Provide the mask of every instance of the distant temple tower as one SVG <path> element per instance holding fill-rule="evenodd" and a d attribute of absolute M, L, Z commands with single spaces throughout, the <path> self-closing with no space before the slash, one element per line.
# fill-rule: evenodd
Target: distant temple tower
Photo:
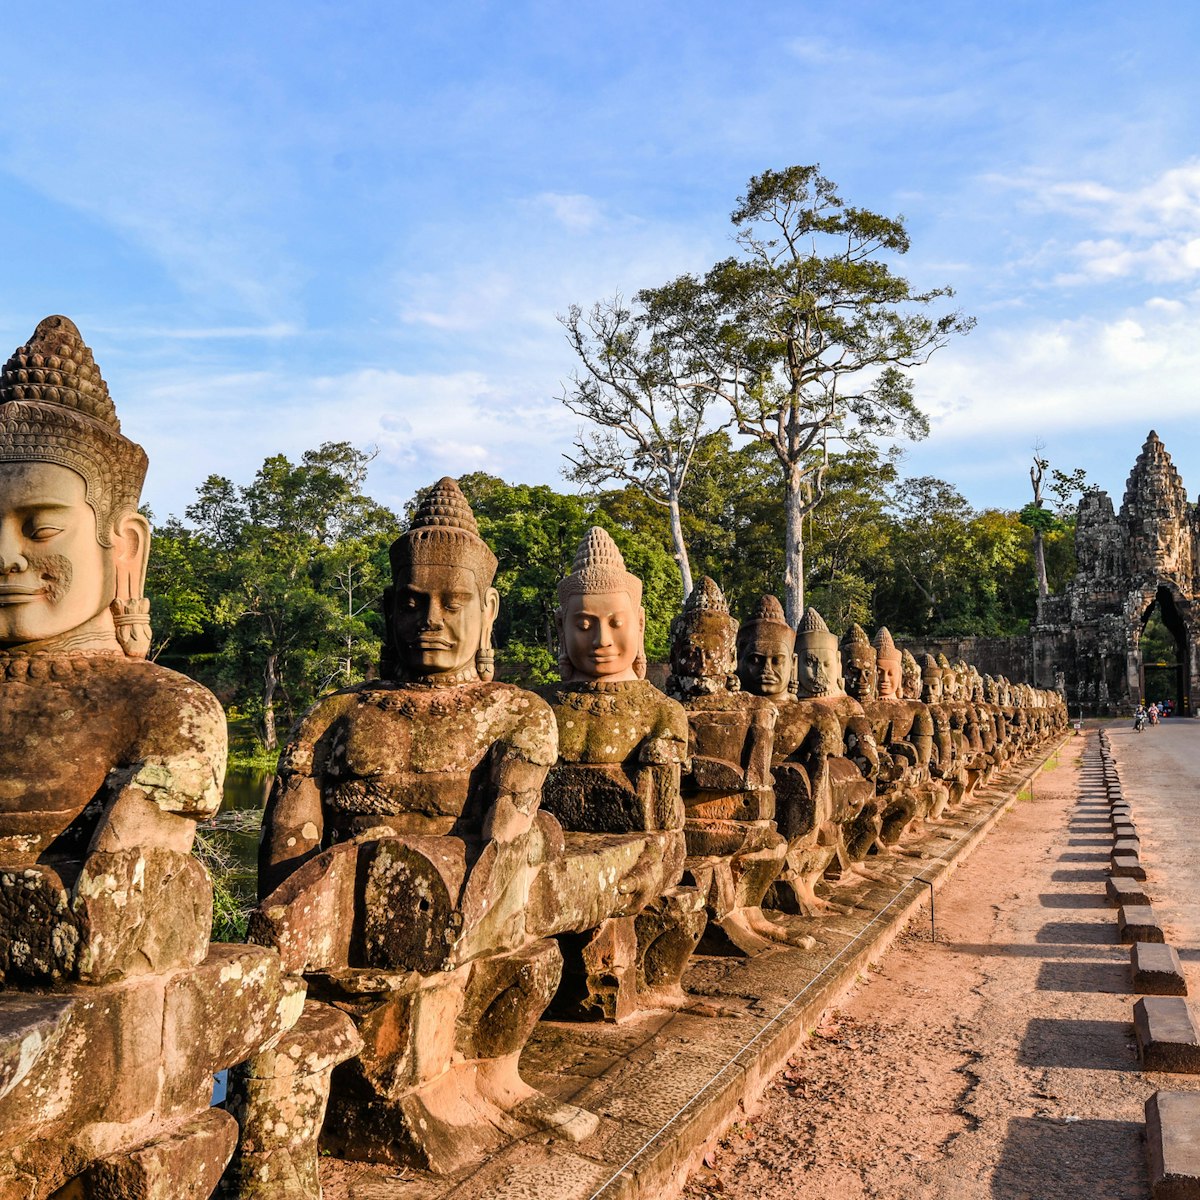
<path fill-rule="evenodd" d="M 1127 711 L 1146 697 L 1146 670 L 1174 672 L 1169 689 L 1180 714 L 1191 715 L 1200 693 L 1197 647 L 1200 550 L 1200 511 L 1189 501 L 1181 478 L 1157 433 L 1151 431 L 1129 476 L 1121 508 L 1116 514 L 1110 497 L 1100 489 L 1087 492 L 1079 503 L 1075 539 L 1078 572 L 1062 595 L 1048 597 L 1041 605 L 1032 632 L 1036 680 L 1042 686 L 1053 686 L 1057 672 L 1064 676 L 1070 708 L 1098 712 Z M 1141 639 L 1147 623 L 1156 608 L 1175 645 L 1174 661 L 1143 662 Z"/>

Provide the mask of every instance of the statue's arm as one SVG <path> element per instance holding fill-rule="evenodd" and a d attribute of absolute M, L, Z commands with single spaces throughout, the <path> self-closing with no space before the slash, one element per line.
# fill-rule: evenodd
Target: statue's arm
<path fill-rule="evenodd" d="M 541 801 L 542 786 L 549 770 L 558 758 L 558 730 L 554 714 L 547 703 L 529 693 L 524 693 L 530 704 L 520 714 L 514 727 L 493 758 L 492 777 L 494 800 L 484 819 L 483 837 L 502 843 L 512 841 L 524 834 L 531 826 Z"/>
<path fill-rule="evenodd" d="M 768 701 L 754 707 L 747 743 L 745 766 L 745 782 L 747 790 L 763 789 L 772 786 L 771 766 L 774 740 L 774 732 L 778 716 L 777 709 Z"/>
<path fill-rule="evenodd" d="M 281 757 L 263 817 L 259 847 L 258 870 L 259 899 L 266 897 L 285 879 L 320 850 L 324 832 L 320 779 L 325 769 L 324 756 L 330 733 L 340 714 L 339 696 L 334 696 L 318 703 L 301 721 L 290 737 L 288 745 Z"/>
<path fill-rule="evenodd" d="M 224 712 L 216 698 L 204 687 L 184 677 L 167 673 L 141 716 L 142 733 L 133 747 L 132 761 L 111 771 L 105 786 L 109 799 L 94 832 L 87 854 L 116 852 L 137 847 L 156 847 L 190 854 L 197 822 L 211 818 L 220 809 L 227 758 L 227 728 Z"/>

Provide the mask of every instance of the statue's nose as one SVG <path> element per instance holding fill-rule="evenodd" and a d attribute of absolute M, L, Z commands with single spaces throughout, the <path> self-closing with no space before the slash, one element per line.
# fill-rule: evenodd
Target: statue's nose
<path fill-rule="evenodd" d="M 28 569 L 28 561 L 19 551 L 13 539 L 0 534 L 0 574 L 19 574 Z"/>

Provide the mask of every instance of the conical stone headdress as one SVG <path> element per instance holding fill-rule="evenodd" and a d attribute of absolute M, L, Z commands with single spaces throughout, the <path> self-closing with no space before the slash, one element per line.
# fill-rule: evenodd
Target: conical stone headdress
<path fill-rule="evenodd" d="M 678 638 L 694 636 L 704 625 L 710 628 L 719 627 L 723 636 L 728 636 L 732 640 L 738 630 L 738 623 L 730 614 L 728 604 L 720 588 L 711 577 L 705 576 L 691 591 L 680 613 L 673 619 L 670 631 L 670 638 L 673 644 Z"/>
<path fill-rule="evenodd" d="M 787 622 L 784 611 L 778 599 L 772 595 L 763 595 L 748 618 L 741 623 L 737 637 L 737 642 L 739 649 L 749 642 L 758 628 L 763 627 L 786 637 L 789 649 L 794 646 L 796 633 Z"/>
<path fill-rule="evenodd" d="M 620 550 L 606 530 L 598 526 L 592 526 L 578 547 L 571 573 L 559 582 L 557 589 L 559 604 L 564 605 L 569 597 L 587 593 L 628 592 L 635 607 L 641 607 L 642 581 L 627 571 Z"/>
<path fill-rule="evenodd" d="M 456 481 L 450 477 L 443 477 L 426 495 L 419 505 L 408 530 L 393 542 L 389 552 L 393 573 L 398 579 L 406 575 L 413 565 L 457 566 L 472 570 L 482 591 L 492 586 L 498 564 L 496 557 L 479 535 L 478 526 L 470 506 Z"/>
<path fill-rule="evenodd" d="M 817 610 L 810 606 L 805 611 L 795 633 L 797 645 L 812 646 L 820 646 L 836 650 L 838 646 L 837 637 L 828 628 L 825 622 Z"/>
<path fill-rule="evenodd" d="M 113 402 L 92 355 L 72 321 L 58 314 L 42 319 L 29 341 L 14 352 L 0 373 L 0 461 L 48 462 L 65 466 L 85 479 L 87 501 L 96 514 L 98 539 L 104 547 L 110 546 L 113 520 L 127 510 L 136 510 L 148 464 L 144 449 L 122 435 Z"/>
<path fill-rule="evenodd" d="M 902 660 L 902 656 L 894 641 L 887 627 L 880 627 L 877 631 L 872 643 L 876 651 L 877 659 L 887 659 Z"/>
<path fill-rule="evenodd" d="M 864 646 L 870 648 L 871 644 L 864 629 L 855 621 L 846 631 L 841 641 L 842 650 L 854 645 Z"/>

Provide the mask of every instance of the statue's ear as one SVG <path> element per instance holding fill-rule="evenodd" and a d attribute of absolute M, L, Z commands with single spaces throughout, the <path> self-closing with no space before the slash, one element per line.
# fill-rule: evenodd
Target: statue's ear
<path fill-rule="evenodd" d="M 141 598 L 144 594 L 151 537 L 149 521 L 141 514 L 135 511 L 126 511 L 113 524 L 112 539 L 116 569 L 116 599 L 122 602 Z"/>
<path fill-rule="evenodd" d="M 115 593 L 110 604 L 117 640 L 125 654 L 131 659 L 144 659 L 150 654 L 152 634 L 149 615 L 149 601 L 144 595 L 151 535 L 148 519 L 135 511 L 126 511 L 114 522 L 111 533 L 115 580 Z"/>

